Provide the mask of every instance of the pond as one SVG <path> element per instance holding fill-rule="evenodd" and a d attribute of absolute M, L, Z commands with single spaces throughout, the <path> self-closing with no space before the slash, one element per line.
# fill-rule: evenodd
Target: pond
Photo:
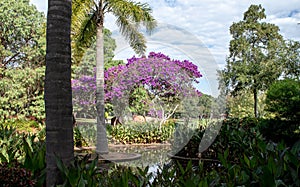
<path fill-rule="evenodd" d="M 110 152 L 129 153 L 137 153 L 141 155 L 141 158 L 135 160 L 117 163 L 119 164 L 133 167 L 137 167 L 144 168 L 147 166 L 151 167 L 150 168 L 159 166 L 163 166 L 163 164 L 167 163 L 171 160 L 170 159 L 167 154 L 169 153 L 171 149 L 171 145 L 169 144 L 149 144 L 145 145 L 113 145 L 109 146 L 109 150 Z"/>
<path fill-rule="evenodd" d="M 131 144 L 127 145 L 119 144 L 120 145 L 109 144 L 109 151 L 111 152 L 128 153 L 137 153 L 141 155 L 141 158 L 136 160 L 125 162 L 121 162 L 117 164 L 120 164 L 135 167 L 144 167 L 148 166 L 150 167 L 156 165 L 162 165 L 170 160 L 167 155 L 167 154 L 171 149 L 171 145 L 169 144 Z M 95 146 L 96 142 L 96 128 L 95 121 L 90 120 L 92 121 L 83 120 L 79 119 L 81 120 L 78 120 L 78 126 L 77 126 L 80 131 L 82 136 L 87 143 L 91 146 Z M 108 140 L 110 141 L 111 137 L 108 133 Z"/>

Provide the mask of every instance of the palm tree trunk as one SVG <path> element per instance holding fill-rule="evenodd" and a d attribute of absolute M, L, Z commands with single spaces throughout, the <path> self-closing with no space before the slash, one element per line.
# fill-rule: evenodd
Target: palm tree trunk
<path fill-rule="evenodd" d="M 46 121 L 46 159 L 47 165 L 46 186 L 55 186 L 61 183 L 56 163 L 56 156 L 60 158 L 67 165 L 73 160 L 74 154 L 74 149 L 72 115 L 72 100 L 71 77 L 71 53 L 70 38 L 71 16 L 72 12 L 71 5 L 71 0 L 49 0 L 48 3 L 47 30 L 47 46 L 46 61 L 45 84 L 45 99 Z"/>
<path fill-rule="evenodd" d="M 96 52 L 96 99 L 97 121 L 97 140 L 96 153 L 99 154 L 107 154 L 108 152 L 108 144 L 106 130 L 105 119 L 104 112 L 105 114 L 104 95 L 104 49 L 103 36 L 104 38 L 103 31 L 103 24 L 99 24 L 97 28 Z"/>

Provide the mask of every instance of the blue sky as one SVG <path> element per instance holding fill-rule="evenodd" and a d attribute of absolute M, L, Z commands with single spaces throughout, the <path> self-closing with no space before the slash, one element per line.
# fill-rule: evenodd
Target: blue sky
<path fill-rule="evenodd" d="M 286 0 L 284 1 L 276 0 L 191 0 L 142 0 L 139 2 L 146 2 L 153 8 L 153 15 L 159 23 L 159 26 L 152 36 L 147 36 L 148 42 L 148 51 L 164 52 L 172 58 L 181 59 L 189 59 L 198 65 L 201 71 L 205 76 L 200 82 L 201 90 L 206 93 L 216 95 L 217 84 L 216 79 L 216 69 L 223 69 L 228 52 L 228 48 L 231 37 L 229 33 L 229 28 L 233 22 L 237 22 L 243 19 L 243 14 L 251 4 L 261 4 L 265 9 L 267 17 L 266 22 L 273 23 L 280 27 L 280 32 L 285 38 L 300 41 L 300 25 L 296 24 L 300 22 L 300 0 Z M 106 15 L 105 26 L 113 32 L 118 44 L 118 48 L 116 51 L 116 58 L 121 59 L 130 58 L 134 53 L 118 34 L 118 30 L 114 22 L 114 17 L 111 15 Z M 47 0 L 31 0 L 32 3 L 36 5 L 39 10 L 46 12 L 47 4 Z"/>

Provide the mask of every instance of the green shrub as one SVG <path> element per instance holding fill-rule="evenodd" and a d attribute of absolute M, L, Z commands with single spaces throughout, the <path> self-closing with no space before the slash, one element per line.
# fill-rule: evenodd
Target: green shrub
<path fill-rule="evenodd" d="M 281 118 L 285 118 L 291 120 L 300 120 L 300 82 L 296 80 L 286 79 L 285 80 L 281 80 L 274 83 L 269 89 L 267 93 L 266 102 L 267 106 L 267 110 L 273 113 L 278 117 Z"/>
<path fill-rule="evenodd" d="M 292 146 L 300 137 L 300 125 L 298 121 L 294 121 L 282 119 L 260 119 L 258 126 L 260 131 L 266 139 L 270 140 L 276 143 L 279 143 L 280 141 L 284 141 L 287 146 Z"/>
<path fill-rule="evenodd" d="M 42 124 L 38 122 L 33 120 L 23 119 L 16 119 L 14 120 L 10 120 L 5 122 L 4 125 L 5 126 L 11 126 L 15 128 L 16 128 L 16 130 L 23 132 L 31 132 L 35 129 L 36 129 L 40 130 L 42 128 Z"/>
<path fill-rule="evenodd" d="M 23 157 L 22 146 L 22 140 L 23 134 L 21 134 L 17 133 L 16 129 L 10 126 L 6 126 L 0 125 L 0 163 L 9 163 L 7 164 L 13 163 L 16 161 L 21 161 Z"/>
<path fill-rule="evenodd" d="M 109 126 L 108 128 L 108 132 L 111 137 L 112 137 L 112 141 L 115 143 L 130 144 L 139 144 L 158 143 L 162 143 L 167 141 L 171 138 L 174 131 L 174 126 L 169 124 L 170 125 L 163 125 L 161 129 L 160 129 L 158 124 L 147 124 L 134 123 L 130 124 L 122 125 L 113 126 L 113 127 Z"/>
<path fill-rule="evenodd" d="M 33 69 L 29 68 L 21 69 L 16 68 L 8 69 L 3 72 L 3 78 L 0 79 L 0 122 L 16 118 L 18 119 L 26 117 L 33 117 L 37 120 L 41 122 L 45 118 L 43 94 L 44 74 L 44 67 L 38 67 L 40 68 Z"/>
<path fill-rule="evenodd" d="M 300 171 L 299 154 L 300 150 L 299 142 L 295 144 L 291 149 L 283 142 L 276 143 L 266 140 L 260 132 L 257 119 L 246 118 L 244 119 L 228 119 L 223 124 L 219 134 L 213 144 L 206 150 L 199 155 L 198 150 L 199 144 L 204 132 L 203 130 L 196 131 L 190 141 L 177 155 L 183 157 L 187 157 L 200 158 L 200 166 L 197 161 L 191 167 L 184 161 L 175 164 L 175 169 L 170 168 L 165 171 L 164 170 L 158 175 L 157 184 L 166 182 L 166 178 L 171 177 L 167 174 L 174 175 L 171 179 L 173 185 L 180 185 L 196 186 L 201 183 L 205 186 L 220 186 L 224 184 L 227 186 L 276 186 L 280 185 L 285 186 L 300 186 L 300 181 L 299 177 Z"/>
<path fill-rule="evenodd" d="M 89 162 L 91 155 L 87 155 L 83 157 L 76 157 L 72 163 L 71 162 L 70 166 L 66 166 L 58 157 L 57 160 L 57 166 L 60 172 L 62 178 L 64 182 L 62 186 L 72 186 L 70 187 L 80 186 L 93 187 L 98 185 L 96 184 L 100 184 L 99 179 L 101 174 L 100 172 L 100 168 L 97 167 L 98 158 L 97 156 L 94 160 L 90 161 Z"/>
<path fill-rule="evenodd" d="M 79 131 L 81 135 L 84 142 L 84 146 L 88 146 L 86 145 L 92 146 L 96 145 L 96 138 L 97 128 L 95 124 L 96 123 L 80 123 L 80 124 L 75 127 L 79 130 Z M 76 136 L 75 132 L 74 131 L 74 136 Z M 76 143 L 75 144 L 76 146 Z"/>

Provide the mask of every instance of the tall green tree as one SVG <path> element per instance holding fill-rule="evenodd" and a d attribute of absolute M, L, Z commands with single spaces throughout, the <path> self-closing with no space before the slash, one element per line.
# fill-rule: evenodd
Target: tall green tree
<path fill-rule="evenodd" d="M 78 26 L 77 44 L 83 44 L 90 41 L 92 36 L 96 35 L 96 50 L 97 48 L 96 57 L 96 97 L 97 119 L 97 147 L 96 152 L 100 154 L 108 153 L 108 147 L 105 124 L 104 109 L 104 44 L 103 40 L 104 36 L 103 34 L 105 14 L 112 13 L 116 18 L 116 23 L 119 28 L 121 33 L 128 41 L 131 47 L 139 54 L 144 54 L 146 47 L 146 41 L 144 35 L 139 30 L 139 26 L 144 26 L 147 32 L 151 32 L 157 24 L 151 14 L 151 8 L 146 4 L 135 2 L 128 0 L 96 0 L 92 1 L 88 0 L 75 0 L 73 9 L 75 17 L 79 19 L 77 21 L 74 17 L 74 20 Z"/>
<path fill-rule="evenodd" d="M 233 39 L 230 41 L 229 54 L 226 66 L 223 72 L 223 76 L 226 80 L 227 86 L 228 88 L 234 96 L 240 94 L 240 91 L 245 90 L 249 90 L 253 94 L 254 102 L 254 113 L 255 117 L 258 117 L 257 109 L 258 97 L 259 92 L 267 89 L 271 83 L 278 79 L 282 72 L 280 55 L 282 51 L 282 47 L 284 42 L 282 37 L 279 33 L 279 28 L 273 24 L 260 21 L 266 18 L 265 9 L 260 5 L 251 5 L 247 11 L 244 14 L 243 20 L 233 24 L 230 28 L 230 33 Z"/>
<path fill-rule="evenodd" d="M 0 3 L 0 70 L 1 68 L 3 72 L 7 67 L 34 67 L 44 65 L 45 49 L 45 16 L 40 12 L 38 12 L 37 8 L 33 5 L 31 5 L 29 0 L 1 0 Z M 0 71 L 0 78 L 1 76 L 1 70 Z"/>
<path fill-rule="evenodd" d="M 61 182 L 59 179 L 59 172 L 56 163 L 56 155 L 67 165 L 73 160 L 74 154 L 73 129 L 72 106 L 71 72 L 71 41 L 70 37 L 71 25 L 71 15 L 72 13 L 71 0 L 48 0 L 47 31 L 46 65 L 45 84 L 45 99 L 46 121 L 46 150 L 47 172 L 46 179 L 47 186 L 55 186 Z"/>

